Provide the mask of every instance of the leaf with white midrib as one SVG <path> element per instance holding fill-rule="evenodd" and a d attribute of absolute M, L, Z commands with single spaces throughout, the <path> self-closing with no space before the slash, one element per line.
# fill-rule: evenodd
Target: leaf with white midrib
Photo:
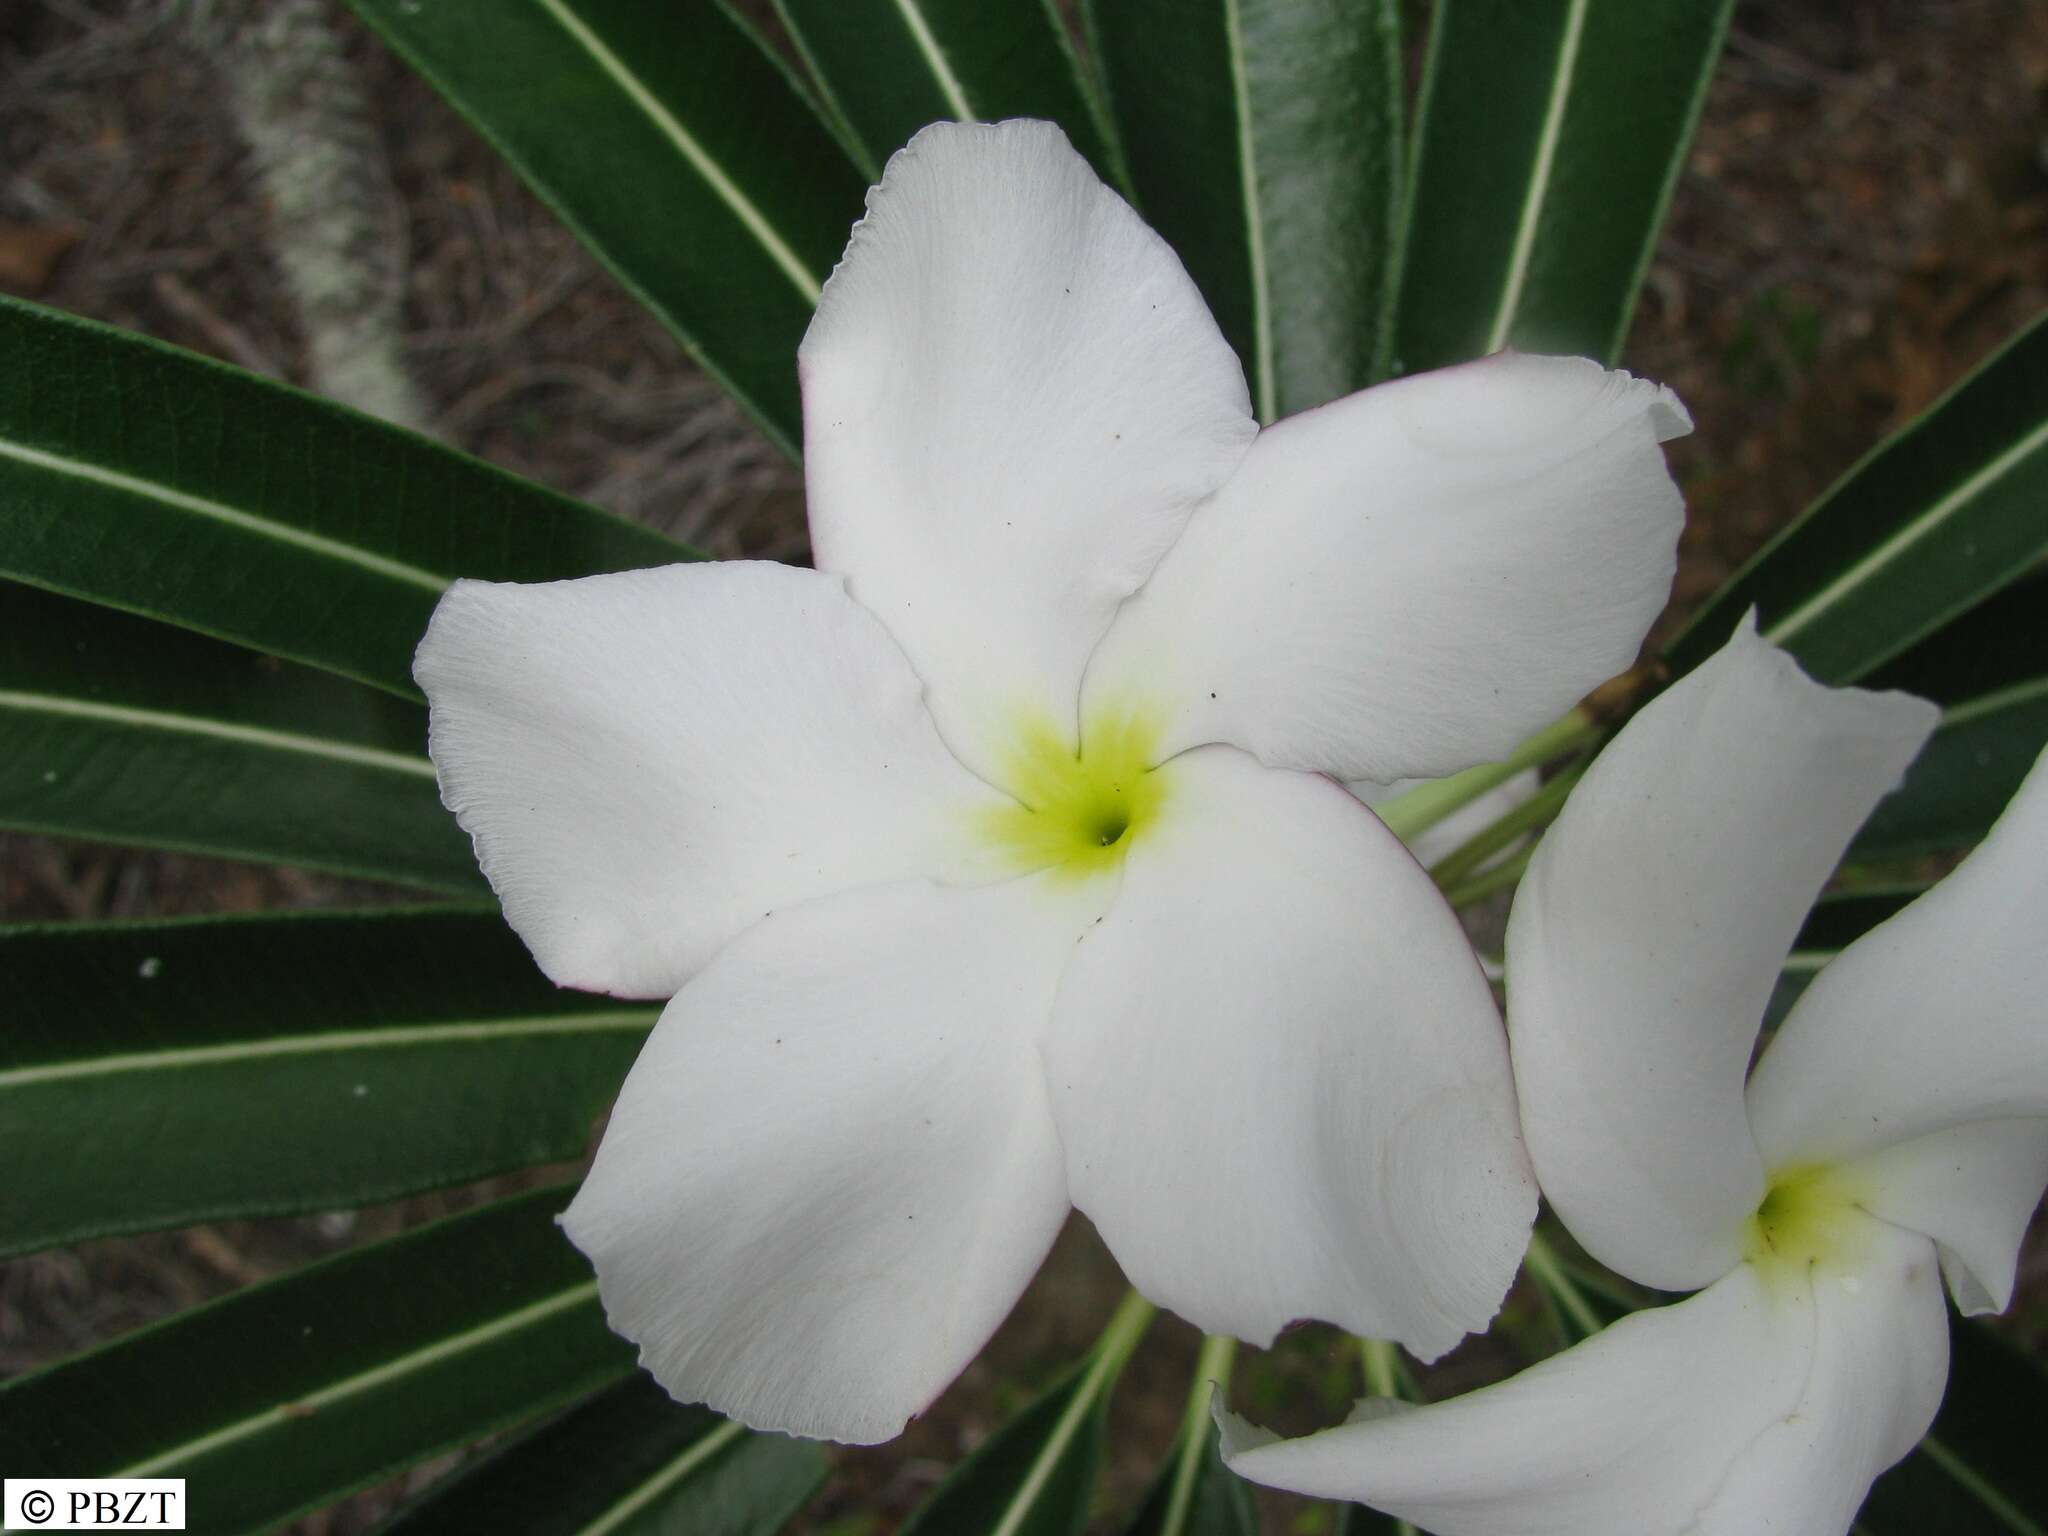
<path fill-rule="evenodd" d="M 0 577 L 177 625 L 346 676 L 415 700 L 410 656 L 442 590 L 457 576 L 516 581 L 550 579 L 690 558 L 680 545 L 385 423 L 203 357 L 19 301 L 0 301 L 0 496 Z"/>
<path fill-rule="evenodd" d="M 589 1269 L 554 1226 L 568 1191 L 551 1188 L 521 1195 L 328 1260 L 203 1306 L 0 1388 L 0 1436 L 13 1477 L 179 1476 L 202 1493 L 207 1530 L 256 1532 L 446 1449 L 531 1418 L 621 1377 L 632 1368 L 632 1349 L 606 1330 Z"/>
<path fill-rule="evenodd" d="M 877 181 L 888 158 L 928 123 L 947 120 L 968 123 L 1030 117 L 1056 122 L 1108 182 L 1124 181 L 1120 162 L 1104 131 L 1099 99 L 1058 15 L 1048 0 L 775 0 L 776 10 L 870 179 Z"/>
<path fill-rule="evenodd" d="M 1140 210 L 1180 256 L 1244 367 L 1255 411 L 1264 422 L 1322 404 L 1374 382 L 1383 374 L 1404 175 L 1398 0 L 1337 5 L 1265 0 L 1090 0 L 1083 9 Z"/>
<path fill-rule="evenodd" d="M 320 672 L 40 589 L 0 581 L 0 720 L 10 749 L 0 756 L 0 826 L 311 867 L 474 895 L 484 890 L 467 838 L 440 804 L 434 771 L 424 751 L 427 718 L 420 706 Z"/>
<path fill-rule="evenodd" d="M 350 0 L 354 9 L 478 129 L 633 296 L 648 308 L 779 446 L 795 456 L 803 434 L 794 358 L 821 289 L 863 208 L 864 176 L 773 51 L 725 3 L 697 5 L 683 21 L 672 9 L 638 0 L 516 0 L 485 6 L 390 0 Z"/>
<path fill-rule="evenodd" d="M 0 1253 L 222 1217 L 314 1211 L 359 1205 L 583 1154 L 591 1125 L 610 1102 L 660 1009 L 554 988 L 489 905 L 0 928 L 0 968 L 20 1009 L 0 1042 L 0 1166 L 43 1168 L 0 1205 Z"/>
<path fill-rule="evenodd" d="M 2048 549 L 2048 316 L 2041 317 L 1992 355 L 1908 426 L 1878 446 L 1736 573 L 1669 648 L 1673 668 L 1686 671 L 1717 649 L 1750 606 L 1758 609 L 1760 632 L 1789 650 L 1809 673 L 1828 683 L 1853 682 L 1931 638 L 2030 569 Z"/>
<path fill-rule="evenodd" d="M 782 1527 L 823 1481 L 828 1465 L 820 1445 L 779 1435 L 754 1432 L 698 1406 L 679 1405 L 646 1374 L 638 1374 L 471 1462 L 432 1487 L 378 1528 L 378 1536 L 471 1536 L 474 1532 L 516 1530 L 524 1536 L 766 1536 Z"/>
<path fill-rule="evenodd" d="M 1394 345 L 1396 371 L 1410 373 L 1461 362 L 1511 345 L 1527 351 L 1587 354 L 1610 361 L 1617 355 L 1701 109 L 1733 0 L 1528 0 L 1514 5 L 1442 0 L 1436 10 L 1416 116 L 1415 182 L 1404 227 Z"/>

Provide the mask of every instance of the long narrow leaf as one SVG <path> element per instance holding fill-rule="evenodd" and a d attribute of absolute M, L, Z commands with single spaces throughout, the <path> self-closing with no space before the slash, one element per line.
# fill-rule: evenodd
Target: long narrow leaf
<path fill-rule="evenodd" d="M 380 1527 L 378 1536 L 473 1536 L 482 1532 L 519 1532 L 523 1536 L 767 1536 L 783 1526 L 816 1490 L 826 1474 L 827 1460 L 817 1444 L 749 1431 L 700 1407 L 681 1407 L 646 1376 L 635 1376 L 459 1471 Z"/>
<path fill-rule="evenodd" d="M 1257 1536 L 1258 1523 L 1246 1485 L 1221 1462 L 1215 1425 L 1212 1420 L 1196 1427 L 1192 1437 L 1185 1428 L 1159 1472 L 1124 1536 Z"/>
<path fill-rule="evenodd" d="M 1372 382 L 1382 371 L 1402 172 L 1398 0 L 1092 0 L 1085 9 L 1140 208 L 1180 255 L 1243 362 L 1262 421 L 1313 407 Z"/>
<path fill-rule="evenodd" d="M 993 1434 L 958 1466 L 902 1526 L 898 1536 L 1077 1536 L 1085 1524 L 1105 1452 L 1107 1405 L 1114 1382 L 1154 1316 L 1154 1309 L 1133 1291 L 1127 1294 L 1089 1356 Z"/>
<path fill-rule="evenodd" d="M 1943 704 L 1942 723 L 1907 773 L 1903 786 L 1880 803 L 1849 853 L 1852 861 L 1895 860 L 1933 851 L 1961 848 L 1982 839 L 2048 743 L 2048 623 L 2048 579 L 2037 577 L 2016 582 L 1866 679 L 1873 686 L 1902 688 Z"/>
<path fill-rule="evenodd" d="M 2048 549 L 2048 315 L 2025 330 L 1903 431 L 1878 447 L 1737 573 L 1670 648 L 1672 666 L 1686 671 L 1717 649 L 1750 606 L 1758 608 L 1762 634 L 1791 651 L 1812 675 L 1830 684 L 1855 681 L 1937 630 L 2024 572 Z"/>
<path fill-rule="evenodd" d="M 642 0 L 507 0 L 487 5 L 350 0 L 357 12 L 476 125 L 635 297 L 645 304 L 777 442 L 794 455 L 802 435 L 794 356 L 821 287 L 862 208 L 863 176 L 769 52 L 722 5 L 705 0 L 654 6 Z"/>
<path fill-rule="evenodd" d="M 0 1388 L 0 1437 L 10 1477 L 185 1477 L 194 1528 L 222 1534 L 260 1531 L 430 1455 L 547 1412 L 627 1374 L 633 1350 L 606 1329 L 589 1267 L 554 1227 L 567 1192 L 556 1188 L 504 1201 L 262 1284 Z"/>
<path fill-rule="evenodd" d="M 0 304 L 0 575 L 185 626 L 347 675 L 411 698 L 410 657 L 440 592 L 456 575 L 506 580 L 550 579 L 688 558 L 680 545 L 371 418 L 181 350 L 3 297 Z"/>
<path fill-rule="evenodd" d="M 1528 351 L 1582 353 L 1609 360 L 1617 355 L 1718 55 L 1733 0 L 1438 0 L 1420 108 L 1412 211 L 1407 230 L 1394 346 L 1398 370 L 1412 372 L 1462 361 L 1512 345 Z"/>
<path fill-rule="evenodd" d="M 863 170 L 874 180 L 890 154 L 927 123 L 944 120 L 969 122 L 1031 116 L 1059 123 L 1106 180 L 1121 180 L 1099 113 L 1063 25 L 1047 0 L 776 0 L 776 9 L 860 150 Z"/>
<path fill-rule="evenodd" d="M 0 1038 L 0 1166 L 18 1171 L 0 1205 L 0 1254 L 113 1233 L 239 1216 L 349 1207 L 579 1155 L 659 1010 L 553 988 L 489 907 L 0 929 L 0 974 L 8 978 L 10 1028 Z"/>
<path fill-rule="evenodd" d="M 0 819 L 0 826 L 296 865 L 474 895 L 486 893 L 467 839 L 439 802 L 434 772 L 425 754 L 425 709 L 353 683 L 106 608 L 0 581 Z"/>

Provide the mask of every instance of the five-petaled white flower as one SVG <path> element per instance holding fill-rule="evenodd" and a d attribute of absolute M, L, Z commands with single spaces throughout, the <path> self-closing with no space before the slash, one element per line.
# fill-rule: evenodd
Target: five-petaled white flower
<path fill-rule="evenodd" d="M 1933 706 L 1907 696 L 1820 688 L 1745 624 L 1720 654 L 1645 710 L 1595 763 L 1540 848 L 1517 899 L 1508 934 L 1509 1025 L 1525 1134 L 1543 1190 L 1582 1246 L 1615 1271 L 1658 1289 L 1703 1289 L 1686 1301 L 1636 1314 L 1505 1383 L 1417 1410 L 1372 1403 L 1353 1424 L 1279 1443 L 1233 1422 L 1227 1455 L 1242 1475 L 1289 1489 L 1371 1503 L 1445 1536 L 1759 1536 L 1840 1536 L 1878 1473 L 1909 1452 L 1932 1420 L 1946 1380 L 1948 1336 L 1939 1271 L 1965 1312 L 1999 1311 L 2010 1301 L 2021 1235 L 2048 1179 L 2048 944 L 2048 758 L 2037 765 L 1983 845 L 1937 887 L 1845 950 L 1821 972 L 1748 1074 L 1758 1023 L 1800 921 L 1869 809 L 1892 787 L 1938 718 Z"/>
<path fill-rule="evenodd" d="M 1490 1319 L 1519 1259 L 1534 1206 L 1498 1014 L 1458 924 L 1394 837 L 1332 780 L 1439 775 L 1497 756 L 1631 660 L 1668 587 L 1681 508 L 1658 443 L 1687 426 L 1670 393 L 1580 360 L 1509 355 L 1376 388 L 1259 431 L 1237 361 L 1172 253 L 1046 123 L 933 127 L 890 161 L 799 353 L 814 571 L 755 562 L 681 566 L 531 587 L 459 582 L 443 600 L 417 658 L 441 781 L 516 929 L 558 983 L 673 999 L 623 1089 L 566 1230 L 594 1261 L 608 1315 L 670 1392 L 757 1425 L 861 1442 L 890 1437 L 972 1358 L 1032 1275 L 1072 1205 L 1089 1214 L 1137 1287 L 1207 1330 L 1260 1341 L 1313 1315 L 1435 1356 Z"/>

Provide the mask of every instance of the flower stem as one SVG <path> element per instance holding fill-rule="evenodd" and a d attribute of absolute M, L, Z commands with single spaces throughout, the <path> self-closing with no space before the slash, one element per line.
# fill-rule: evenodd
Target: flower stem
<path fill-rule="evenodd" d="M 1604 1325 L 1577 1284 L 1559 1262 L 1547 1241 L 1540 1233 L 1532 1231 L 1525 1257 L 1525 1264 L 1530 1274 L 1563 1312 L 1571 1325 L 1579 1330 L 1582 1338 L 1600 1332 Z"/>
<path fill-rule="evenodd" d="M 1574 766 L 1547 781 L 1526 800 L 1465 841 L 1432 868 L 1430 874 L 1442 889 L 1453 888 L 1479 868 L 1484 861 L 1531 829 L 1552 820 L 1583 773 L 1583 767 Z"/>
<path fill-rule="evenodd" d="M 1386 825 L 1405 841 L 1528 768 L 1539 766 L 1596 738 L 1604 724 L 1582 704 L 1526 740 L 1503 762 L 1479 765 L 1452 776 L 1428 782 L 1373 809 Z"/>
<path fill-rule="evenodd" d="M 1534 844 L 1504 862 L 1444 892 L 1445 902 L 1456 910 L 1471 905 L 1498 890 L 1518 882 L 1526 870 L 1534 852 Z"/>
<path fill-rule="evenodd" d="M 1211 1402 L 1227 1391 L 1238 1341 L 1226 1336 L 1206 1336 L 1203 1341 L 1194 1369 L 1178 1444 L 1179 1448 L 1167 1507 L 1159 1530 L 1162 1536 L 1180 1536 L 1187 1526 L 1199 1473 L 1211 1442 L 1212 1423 Z"/>

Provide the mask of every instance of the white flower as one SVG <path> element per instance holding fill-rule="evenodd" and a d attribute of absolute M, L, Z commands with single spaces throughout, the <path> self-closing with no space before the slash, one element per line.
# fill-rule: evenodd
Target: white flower
<path fill-rule="evenodd" d="M 1840 1536 L 1878 1473 L 1911 1450 L 1933 1417 L 1946 1379 L 1948 1334 L 1938 1268 L 1965 1312 L 2000 1310 L 2010 1300 L 2020 1238 L 2048 1177 L 2048 945 L 2048 759 L 2036 767 L 1985 842 L 1939 886 L 1844 951 L 1813 982 L 1744 1083 L 1759 1020 L 1800 921 L 1864 816 L 1894 784 L 1938 718 L 1934 707 L 1903 695 L 1820 688 L 1745 624 L 1720 654 L 1645 710 L 1596 762 L 1541 845 L 1511 916 L 1508 941 L 1509 1024 L 1525 1134 L 1541 1186 L 1572 1233 L 1600 1261 L 1645 1285 L 1700 1294 L 1632 1317 L 1502 1384 L 1414 1411 L 1374 1403 L 1357 1422 L 1287 1443 L 1233 1425 L 1230 1462 L 1243 1476 L 1312 1494 L 1366 1501 L 1443 1535 Z"/>
<path fill-rule="evenodd" d="M 1681 507 L 1657 443 L 1686 425 L 1670 394 L 1581 360 L 1507 356 L 1378 388 L 1259 432 L 1239 366 L 1173 254 L 1046 124 L 930 128 L 890 162 L 799 354 L 815 571 L 757 563 L 689 565 L 539 586 L 455 585 L 418 653 L 441 781 L 515 927 L 551 977 L 570 986 L 673 999 L 626 1084 L 566 1229 L 595 1264 L 609 1317 L 670 1391 L 758 1425 L 862 1442 L 891 1436 L 973 1357 L 1024 1287 L 1073 1204 L 1090 1216 L 1138 1288 L 1206 1329 L 1260 1341 L 1307 1315 L 1439 1353 L 1488 1320 L 1512 1276 L 1534 1208 L 1498 1015 L 1457 923 L 1386 828 L 1328 779 L 1440 774 L 1497 756 L 1629 662 L 1668 585 Z"/>

